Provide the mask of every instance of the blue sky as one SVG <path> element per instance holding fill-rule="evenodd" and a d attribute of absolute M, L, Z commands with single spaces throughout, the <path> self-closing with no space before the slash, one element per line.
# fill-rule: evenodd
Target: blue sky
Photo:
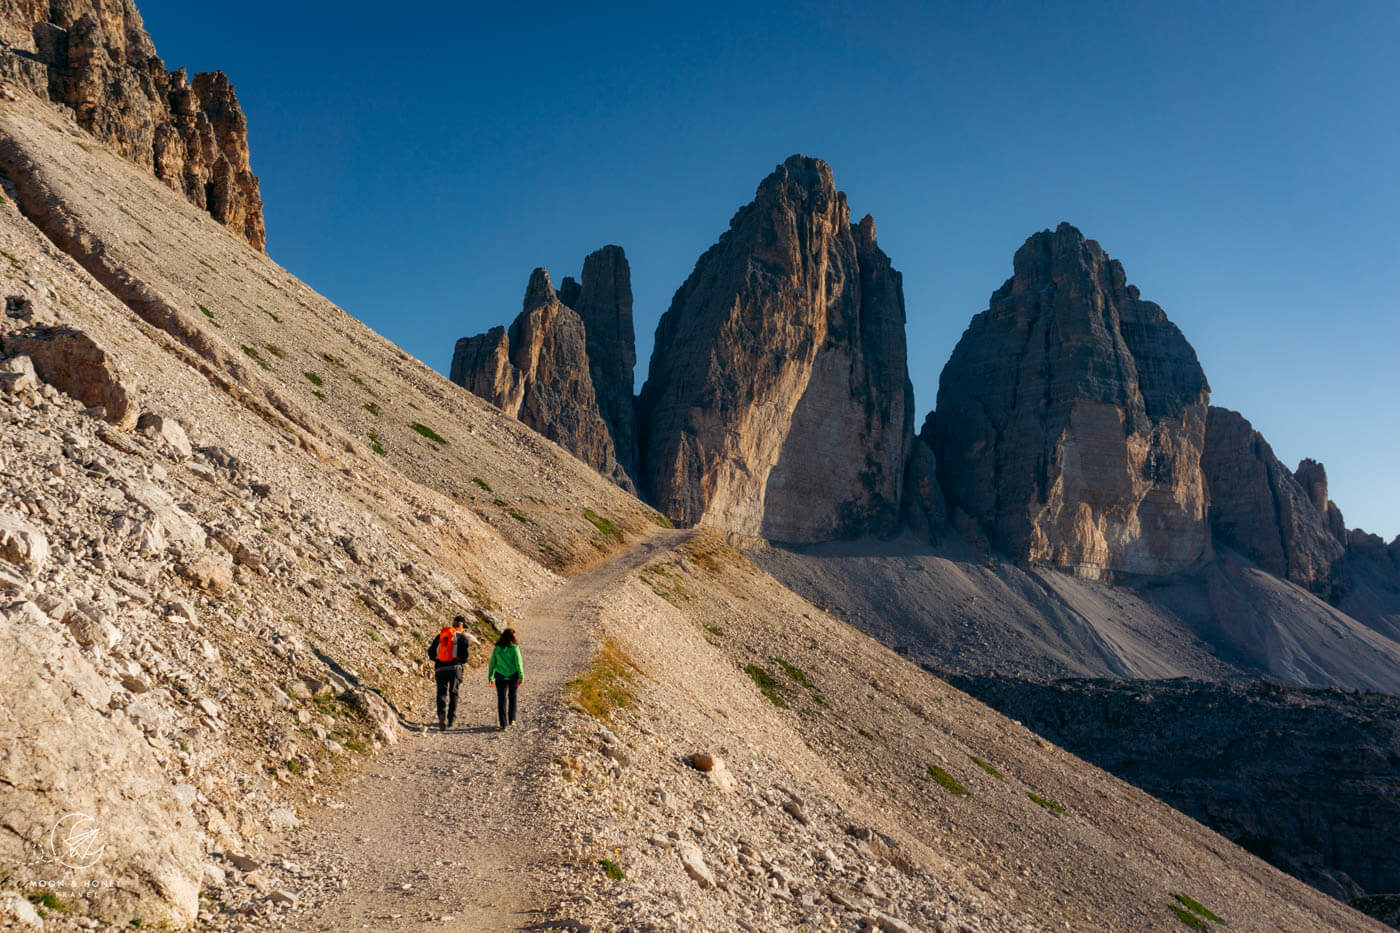
<path fill-rule="evenodd" d="M 521 5 L 243 2 L 237 7 L 144 0 L 139 7 L 167 65 L 228 72 L 248 115 L 254 169 L 262 179 L 270 254 L 286 268 L 427 363 L 445 371 L 455 339 L 513 319 L 533 266 L 576 277 L 586 252 L 615 241 L 632 263 L 640 360 L 646 361 L 656 321 L 699 257 L 772 167 L 796 151 L 828 160 L 856 215 L 874 214 L 882 245 L 904 277 L 918 421 L 933 404 L 939 372 L 965 326 L 1010 272 L 1012 254 L 1030 233 L 1068 220 L 1102 244 L 1147 298 L 1161 304 L 1196 348 L 1218 404 L 1244 412 L 1290 467 L 1307 455 L 1323 461 L 1346 521 L 1391 538 L 1400 532 L 1400 62 L 1400 4 L 1385 0 L 1340 3 L 1022 2 L 898 4 Z"/>

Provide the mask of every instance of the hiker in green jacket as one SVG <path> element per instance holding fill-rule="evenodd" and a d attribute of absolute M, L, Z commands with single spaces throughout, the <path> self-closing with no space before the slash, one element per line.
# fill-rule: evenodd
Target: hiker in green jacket
<path fill-rule="evenodd" d="M 494 680 L 497 692 L 499 729 L 503 731 L 514 724 L 516 715 L 516 694 L 518 685 L 523 679 L 523 664 L 520 650 L 513 628 L 506 628 L 499 637 L 493 650 L 488 667 L 488 682 Z"/>

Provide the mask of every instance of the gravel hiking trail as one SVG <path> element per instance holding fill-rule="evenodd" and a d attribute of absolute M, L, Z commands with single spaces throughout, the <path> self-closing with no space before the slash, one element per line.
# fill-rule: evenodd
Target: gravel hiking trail
<path fill-rule="evenodd" d="M 519 688 L 517 725 L 503 733 L 497 730 L 495 690 L 486 682 L 485 667 L 470 668 L 462 688 L 455 729 L 411 732 L 335 794 L 343 806 L 317 808 L 301 831 L 287 841 L 287 859 L 320 876 L 325 894 L 278 918 L 289 928 L 301 930 L 490 931 L 555 929 L 542 918 L 541 877 L 554 853 L 539 803 L 549 762 L 563 745 L 564 684 L 584 670 L 589 662 L 589 628 L 601 601 L 633 572 L 692 538 L 694 531 L 657 531 L 609 560 L 567 580 L 525 607 L 514 622 L 522 648 L 526 677 Z M 424 677 L 422 689 L 431 694 L 432 680 Z"/>

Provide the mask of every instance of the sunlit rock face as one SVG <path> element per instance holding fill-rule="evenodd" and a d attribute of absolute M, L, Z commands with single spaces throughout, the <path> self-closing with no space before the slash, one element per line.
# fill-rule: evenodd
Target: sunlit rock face
<path fill-rule="evenodd" d="M 699 260 L 658 325 L 648 379 L 641 398 L 645 484 L 653 503 L 674 520 L 787 542 L 810 542 L 892 530 L 898 525 L 904 468 L 912 438 L 912 393 L 907 376 L 902 279 L 877 245 L 873 218 L 852 226 L 845 194 L 837 191 L 830 167 L 821 160 L 793 155 L 760 184 L 755 199 L 736 213 L 728 230 Z"/>
<path fill-rule="evenodd" d="M 0 74 L 39 95 L 71 109 L 79 125 L 126 158 L 146 168 L 259 250 L 265 246 L 265 229 L 258 181 L 250 167 L 246 120 L 228 77 L 221 71 L 197 74 L 191 82 L 183 69 L 167 72 L 132 0 L 6 0 L 0 4 Z"/>
<path fill-rule="evenodd" d="M 613 438 L 600 412 L 591 376 L 583 321 L 577 313 L 560 300 L 544 268 L 535 269 L 528 284 L 522 310 L 508 330 L 499 326 L 479 335 L 457 341 L 449 378 L 541 433 L 631 492 L 635 487 L 614 456 Z"/>
<path fill-rule="evenodd" d="M 933 427 L 934 447 L 948 508 L 956 525 L 978 527 L 995 547 L 1027 565 L 1049 565 L 1093 579 L 1108 574 L 1165 575 L 1196 568 L 1210 553 L 1206 490 L 1200 469 L 1210 388 L 1191 346 L 1159 306 L 1141 299 L 1119 264 L 1071 225 L 1032 235 L 1015 255 L 1013 276 L 992 296 L 988 309 L 973 318 L 942 373 Z"/>

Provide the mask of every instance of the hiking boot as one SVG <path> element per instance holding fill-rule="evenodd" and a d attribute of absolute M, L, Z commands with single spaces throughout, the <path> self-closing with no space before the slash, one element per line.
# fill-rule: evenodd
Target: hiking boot
<path fill-rule="evenodd" d="M 447 727 L 447 721 L 445 717 L 439 717 L 438 722 L 439 730 L 444 732 Z"/>
<path fill-rule="evenodd" d="M 447 728 L 451 728 L 455 727 L 455 717 L 447 719 Z"/>

